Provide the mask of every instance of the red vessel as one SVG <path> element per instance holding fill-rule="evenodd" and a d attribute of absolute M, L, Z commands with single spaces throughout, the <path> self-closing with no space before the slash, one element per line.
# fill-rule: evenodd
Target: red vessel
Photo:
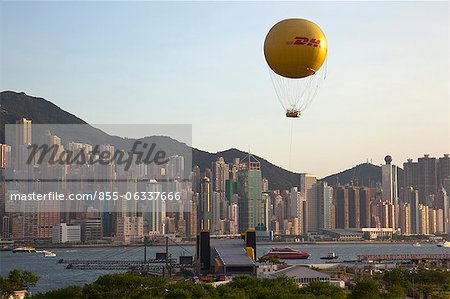
<path fill-rule="evenodd" d="M 277 257 L 280 259 L 306 259 L 311 255 L 305 252 L 302 252 L 298 250 L 290 248 L 272 248 L 270 252 L 264 255 L 263 257 L 270 257 L 272 256 Z"/>

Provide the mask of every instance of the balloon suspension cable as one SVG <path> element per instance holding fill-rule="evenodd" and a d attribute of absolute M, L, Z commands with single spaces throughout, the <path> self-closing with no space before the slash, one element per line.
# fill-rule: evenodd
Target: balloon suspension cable
<path fill-rule="evenodd" d="M 291 119 L 290 134 L 290 139 L 289 156 L 289 162 L 288 167 L 289 165 L 289 171 L 291 171 L 291 167 L 292 153 L 293 134 L 293 129 L 294 119 Z"/>

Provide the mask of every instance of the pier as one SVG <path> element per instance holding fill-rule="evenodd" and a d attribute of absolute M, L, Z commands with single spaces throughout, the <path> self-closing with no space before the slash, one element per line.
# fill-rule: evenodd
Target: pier
<path fill-rule="evenodd" d="M 403 263 L 408 262 L 414 264 L 419 264 L 423 263 L 427 264 L 432 263 L 443 265 L 450 267 L 450 254 L 389 254 L 385 255 L 381 254 L 377 255 L 358 255 L 358 261 L 361 262 L 376 263 L 397 262 Z"/>
<path fill-rule="evenodd" d="M 169 238 L 165 237 L 166 241 L 165 252 L 156 252 L 156 258 L 148 259 L 146 250 L 147 248 L 148 239 L 144 238 L 143 259 L 65 259 L 61 259 L 57 262 L 61 264 L 66 264 L 66 269 L 89 270 L 119 270 L 143 272 L 150 274 L 165 276 L 167 273 L 170 277 L 175 269 L 179 272 L 188 272 L 193 273 L 194 268 L 193 257 L 189 255 L 185 256 L 180 256 L 178 260 L 170 257 L 168 246 Z"/>

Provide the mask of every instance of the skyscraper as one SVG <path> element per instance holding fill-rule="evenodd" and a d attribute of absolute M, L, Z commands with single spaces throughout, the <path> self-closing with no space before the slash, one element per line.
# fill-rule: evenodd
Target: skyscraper
<path fill-rule="evenodd" d="M 371 202 L 375 202 L 375 197 L 376 189 L 374 188 L 361 187 L 359 190 L 360 202 L 360 226 L 363 227 L 371 227 Z"/>
<path fill-rule="evenodd" d="M 443 181 L 448 178 L 450 178 L 450 158 L 449 154 L 444 154 L 444 156 L 439 158 L 438 160 L 437 169 L 437 174 L 438 184 L 437 189 L 439 190 L 442 185 L 443 185 Z"/>
<path fill-rule="evenodd" d="M 412 187 L 416 189 L 418 188 L 418 179 L 419 181 L 418 174 L 418 163 L 413 161 L 412 159 L 408 159 L 407 162 L 403 163 L 404 175 L 404 185 L 403 183 L 404 188 L 407 188 Z"/>
<path fill-rule="evenodd" d="M 360 194 L 359 190 L 360 191 L 359 187 L 351 186 L 347 186 L 346 189 L 348 189 L 348 197 L 349 219 L 349 227 L 352 228 L 360 228 Z"/>
<path fill-rule="evenodd" d="M 166 214 L 165 201 L 157 200 L 152 200 L 149 204 L 145 205 L 150 211 L 143 213 L 144 219 L 147 218 L 148 230 L 150 235 L 157 235 L 165 233 L 164 224 L 164 219 L 166 218 Z M 145 189 L 146 192 L 162 192 L 162 187 L 160 183 L 153 179 L 150 179 L 147 184 L 146 182 Z"/>
<path fill-rule="evenodd" d="M 412 224 L 411 217 L 411 211 L 410 204 L 406 202 L 400 204 L 399 209 L 399 229 L 400 227 L 402 233 L 407 235 L 411 234 L 411 222 Z"/>
<path fill-rule="evenodd" d="M 212 163 L 213 186 L 213 190 L 220 193 L 224 193 L 225 191 L 225 186 L 226 182 L 229 178 L 229 165 L 225 162 L 223 157 L 219 157 L 217 161 Z"/>
<path fill-rule="evenodd" d="M 419 216 L 420 218 L 419 211 L 419 194 L 418 190 L 413 189 L 415 188 L 410 187 L 407 191 L 407 203 L 409 204 L 410 212 L 409 210 L 410 218 L 410 233 L 414 234 L 418 234 L 419 232 L 419 223 L 420 221 Z"/>
<path fill-rule="evenodd" d="M 391 164 L 392 160 L 391 156 L 387 155 L 385 158 L 386 165 L 382 165 L 382 200 L 389 203 L 393 206 L 392 219 L 388 222 L 392 224 L 392 228 L 398 228 L 398 219 L 397 215 L 396 210 L 398 210 L 398 173 L 397 166 Z"/>
<path fill-rule="evenodd" d="M 240 163 L 238 174 L 238 191 L 239 199 L 238 203 L 239 207 L 239 231 L 244 233 L 247 229 L 260 227 L 265 224 L 264 214 L 265 216 L 264 205 L 262 201 L 262 175 L 260 167 L 260 162 L 250 154 Z"/>
<path fill-rule="evenodd" d="M 329 229 L 334 228 L 334 218 L 333 216 L 334 212 L 333 193 L 333 188 L 328 185 L 326 181 L 317 181 L 317 189 L 318 211 L 318 228 L 325 228 Z"/>
<path fill-rule="evenodd" d="M 348 189 L 342 186 L 338 186 L 334 188 L 334 194 L 336 213 L 336 228 L 349 228 L 349 198 Z"/>
<path fill-rule="evenodd" d="M 318 204 L 316 191 L 316 184 L 317 180 L 316 176 L 311 174 L 301 173 L 300 176 L 300 186 L 299 190 L 301 194 L 304 198 L 307 204 L 307 226 L 306 231 L 317 231 L 319 226 L 318 208 Z"/>
<path fill-rule="evenodd" d="M 201 183 L 199 201 L 197 208 L 197 221 L 198 231 L 205 230 L 212 230 L 212 207 L 211 192 L 211 188 L 210 179 L 206 176 L 201 179 Z"/>
<path fill-rule="evenodd" d="M 418 158 L 418 183 L 419 197 L 422 204 L 428 204 L 431 196 L 436 195 L 437 191 L 437 179 L 436 162 L 436 158 L 431 157 L 426 153 L 423 158 Z"/>

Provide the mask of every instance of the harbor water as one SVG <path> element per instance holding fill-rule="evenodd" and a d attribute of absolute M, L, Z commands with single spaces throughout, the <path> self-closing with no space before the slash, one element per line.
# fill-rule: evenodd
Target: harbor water
<path fill-rule="evenodd" d="M 5 276 L 11 269 L 19 269 L 32 271 L 40 276 L 38 284 L 30 289 L 31 293 L 43 292 L 72 285 L 82 285 L 93 282 L 101 275 L 118 271 L 94 270 L 85 270 L 65 269 L 66 264 L 58 264 L 59 259 L 144 259 L 143 247 L 98 247 L 96 248 L 59 248 L 47 249 L 56 253 L 57 257 L 45 257 L 37 253 L 14 253 L 10 251 L 0 251 L 0 275 Z M 310 253 L 310 257 L 305 260 L 288 260 L 288 264 L 304 264 L 325 263 L 320 257 L 325 256 L 330 252 L 335 252 L 339 257 L 335 262 L 347 260 L 356 260 L 358 255 L 363 254 L 433 254 L 450 253 L 450 248 L 437 247 L 436 244 L 423 244 L 419 248 L 408 244 L 391 243 L 393 244 L 369 243 L 365 244 L 325 244 L 257 245 L 257 257 L 261 256 L 268 252 L 272 247 L 288 247 Z M 169 253 L 175 258 L 181 255 L 193 255 L 195 251 L 195 246 L 169 246 Z M 152 246 L 147 248 L 147 258 L 154 258 L 157 252 L 164 252 L 164 246 Z"/>

